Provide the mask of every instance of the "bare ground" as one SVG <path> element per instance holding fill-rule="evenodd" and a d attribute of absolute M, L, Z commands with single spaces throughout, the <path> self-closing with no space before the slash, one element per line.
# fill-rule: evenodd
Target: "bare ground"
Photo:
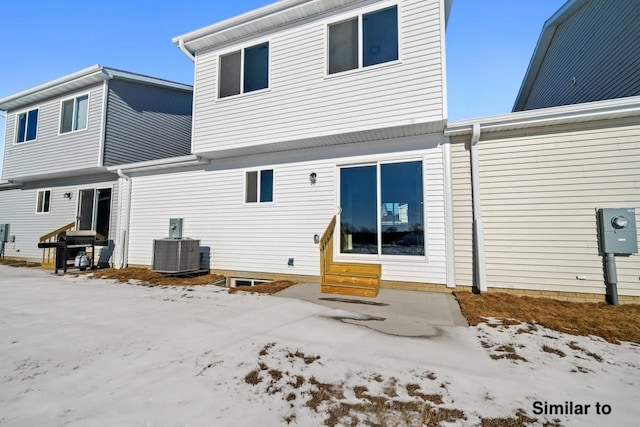
<path fill-rule="evenodd" d="M 541 325 L 548 328 L 573 335 L 587 336 L 592 335 L 598 336 L 612 343 L 618 343 L 624 341 L 640 343 L 640 305 L 631 304 L 614 306 L 603 303 L 580 303 L 561 301 L 545 298 L 537 298 L 525 296 L 516 296 L 497 292 L 485 293 L 476 296 L 470 292 L 454 292 L 464 314 L 472 327 L 482 322 L 486 322 L 487 318 L 494 318 L 501 319 L 504 324 L 511 323 L 515 324 L 523 322 Z"/>

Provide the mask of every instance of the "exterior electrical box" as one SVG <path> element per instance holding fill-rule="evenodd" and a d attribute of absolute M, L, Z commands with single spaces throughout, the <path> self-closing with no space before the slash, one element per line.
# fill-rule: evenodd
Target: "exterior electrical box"
<path fill-rule="evenodd" d="M 636 254 L 638 250 L 636 221 L 634 208 L 607 208 L 598 210 L 600 250 L 601 254 L 618 254 L 623 255 Z"/>
<path fill-rule="evenodd" d="M 181 218 L 171 218 L 169 222 L 169 238 L 176 239 L 180 239 L 182 238 L 183 228 L 183 219 Z"/>
<path fill-rule="evenodd" d="M 10 225 L 8 224 L 0 224 L 0 242 L 9 242 L 9 235 Z"/>

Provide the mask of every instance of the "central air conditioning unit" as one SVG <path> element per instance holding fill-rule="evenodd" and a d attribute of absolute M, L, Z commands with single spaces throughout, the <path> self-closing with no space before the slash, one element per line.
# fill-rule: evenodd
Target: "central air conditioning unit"
<path fill-rule="evenodd" d="M 179 273 L 195 272 L 200 270 L 200 240 L 167 238 L 165 239 L 157 239 L 153 241 L 153 252 L 152 271 L 163 273 L 170 273 L 174 274 Z"/>

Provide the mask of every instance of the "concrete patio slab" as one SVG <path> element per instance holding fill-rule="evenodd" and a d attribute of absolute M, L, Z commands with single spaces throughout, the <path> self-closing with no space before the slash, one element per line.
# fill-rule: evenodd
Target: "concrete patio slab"
<path fill-rule="evenodd" d="M 376 298 L 365 298 L 321 293 L 319 283 L 302 283 L 286 289 L 276 294 L 276 296 L 303 300 L 337 309 L 331 315 L 345 322 L 362 325 L 378 331 L 392 335 L 414 337 L 436 336 L 440 334 L 439 328 L 446 326 L 469 326 L 462 314 L 459 306 L 453 295 L 448 293 L 442 293 L 381 289 Z M 356 313 L 360 316 L 352 316 L 348 313 Z"/>

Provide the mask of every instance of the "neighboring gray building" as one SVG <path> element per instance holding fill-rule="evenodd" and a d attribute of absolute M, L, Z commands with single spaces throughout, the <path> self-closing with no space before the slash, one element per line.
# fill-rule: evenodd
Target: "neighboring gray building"
<path fill-rule="evenodd" d="M 520 111 L 634 96 L 640 95 L 640 0 L 570 0 L 548 20 L 545 24 L 514 106 L 513 111 Z"/>
<path fill-rule="evenodd" d="M 191 147 L 192 86 L 181 84 L 96 65 L 13 95 L 0 99 L 0 110 L 7 110 L 3 171 L 0 186 L 0 224 L 10 224 L 12 239 L 6 246 L 5 257 L 39 260 L 42 252 L 37 249 L 38 240 L 43 235 L 74 223 L 75 228 L 96 230 L 105 239 L 115 239 L 118 222 L 118 198 L 120 187 L 118 175 L 107 170 L 121 164 L 188 155 Z"/>

